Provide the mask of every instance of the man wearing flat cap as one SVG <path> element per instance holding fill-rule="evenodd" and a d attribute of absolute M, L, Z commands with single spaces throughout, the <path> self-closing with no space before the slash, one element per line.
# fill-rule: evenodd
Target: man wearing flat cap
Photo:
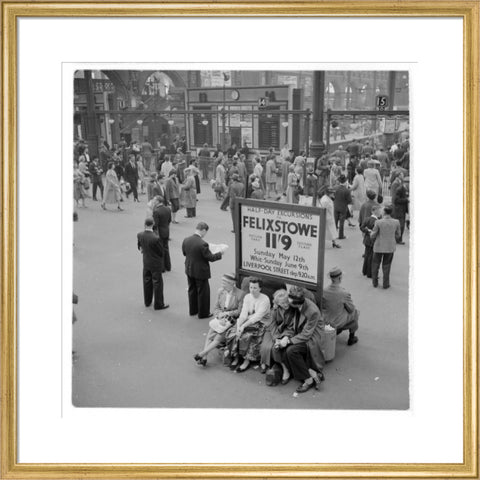
<path fill-rule="evenodd" d="M 235 198 L 243 198 L 245 195 L 245 188 L 244 184 L 240 181 L 240 177 L 238 173 L 234 173 L 231 178 L 232 178 L 232 182 L 230 184 L 228 188 L 227 195 L 229 199 L 229 206 L 231 214 L 233 224 L 233 228 L 232 232 L 234 233 L 235 227 Z"/>
<path fill-rule="evenodd" d="M 349 292 L 341 286 L 342 276 L 341 268 L 335 267 L 329 271 L 329 276 L 331 280 L 331 284 L 324 288 L 322 302 L 322 310 L 325 316 L 325 322 L 337 330 L 337 335 L 344 330 L 349 330 L 349 337 L 347 343 L 350 346 L 358 342 L 358 338 L 354 335 L 358 328 L 359 311 L 356 309 Z"/>
<path fill-rule="evenodd" d="M 383 216 L 380 220 L 376 221 L 370 236 L 374 242 L 373 247 L 372 272 L 372 283 L 374 288 L 378 287 L 378 279 L 380 264 L 382 265 L 383 281 L 383 288 L 386 289 L 390 288 L 390 271 L 393 258 L 396 247 L 396 243 L 400 241 L 401 235 L 401 229 L 399 220 L 392 218 L 393 207 L 390 205 L 386 205 L 383 210 Z"/>
<path fill-rule="evenodd" d="M 314 387 L 318 389 L 318 385 L 324 378 L 322 371 L 325 362 L 321 347 L 321 341 L 325 325 L 323 316 L 314 302 L 306 298 L 303 289 L 296 286 L 291 286 L 288 296 L 291 312 L 289 324 L 284 328 L 283 337 L 277 339 L 271 354 L 275 361 L 281 364 L 283 369 L 282 384 L 286 384 L 291 377 L 302 382 L 296 391 L 299 393 L 303 393 Z"/>

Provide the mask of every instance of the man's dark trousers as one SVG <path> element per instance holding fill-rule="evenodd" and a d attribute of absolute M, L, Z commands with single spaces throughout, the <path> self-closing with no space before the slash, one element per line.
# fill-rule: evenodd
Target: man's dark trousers
<path fill-rule="evenodd" d="M 383 287 L 386 288 L 390 286 L 389 276 L 392 262 L 394 254 L 393 252 L 389 253 L 382 253 L 374 252 L 372 262 L 372 281 L 374 286 L 378 285 L 378 276 L 380 264 L 382 264 L 383 278 Z"/>
<path fill-rule="evenodd" d="M 335 225 L 338 229 L 339 233 L 338 237 L 341 239 L 345 237 L 344 232 L 344 225 L 346 218 L 346 211 L 342 211 L 334 210 Z"/>
<path fill-rule="evenodd" d="M 394 217 L 394 218 L 398 219 L 400 223 L 401 235 L 399 241 L 396 243 L 402 242 L 403 240 L 403 236 L 405 228 L 406 218 L 406 216 L 404 215 L 399 215 Z"/>
<path fill-rule="evenodd" d="M 362 271 L 362 274 L 367 276 L 368 278 L 372 278 L 372 268 L 373 250 L 373 246 L 365 246 L 364 259 Z"/>
<path fill-rule="evenodd" d="M 229 195 L 226 194 L 224 198 L 220 207 L 221 208 L 219 209 L 226 210 L 229 205 L 229 201 L 230 199 Z"/>
<path fill-rule="evenodd" d="M 96 199 L 97 188 L 99 188 L 101 193 L 101 198 L 103 201 L 103 195 L 104 187 L 101 178 L 97 178 L 96 180 L 94 177 L 93 182 L 93 189 L 92 196 L 93 194 L 93 199 L 96 200 L 97 198 Z"/>
<path fill-rule="evenodd" d="M 308 348 L 306 343 L 289 344 L 286 348 L 277 350 L 273 349 L 272 351 L 274 360 L 278 363 L 285 363 L 292 374 L 293 378 L 300 381 L 304 381 L 310 377 L 307 364 L 308 356 Z"/>
<path fill-rule="evenodd" d="M 209 279 L 197 279 L 187 275 L 188 285 L 189 311 L 190 315 L 198 315 L 199 318 L 205 318 L 209 316 L 210 310 L 210 294 Z"/>
<path fill-rule="evenodd" d="M 169 250 L 169 239 L 167 238 L 161 238 L 162 243 L 164 250 L 164 263 L 165 271 L 171 271 L 171 260 Z"/>
<path fill-rule="evenodd" d="M 138 200 L 137 181 L 132 181 L 128 183 L 130 184 L 130 186 L 129 191 L 128 189 L 126 193 L 127 197 L 128 198 L 129 193 L 133 193 L 133 196 L 135 200 Z"/>
<path fill-rule="evenodd" d="M 164 304 L 163 286 L 163 282 L 162 273 L 157 270 L 152 270 L 144 267 L 143 272 L 144 300 L 145 306 L 150 306 L 154 296 L 154 309 L 160 309 Z"/>

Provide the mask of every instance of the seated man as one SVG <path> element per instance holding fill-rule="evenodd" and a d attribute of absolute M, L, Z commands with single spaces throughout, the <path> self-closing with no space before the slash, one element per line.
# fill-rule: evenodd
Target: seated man
<path fill-rule="evenodd" d="M 340 268 L 335 267 L 328 272 L 332 283 L 323 290 L 322 309 L 325 316 L 325 323 L 330 325 L 336 329 L 338 334 L 345 330 L 349 330 L 350 333 L 347 344 L 350 346 L 358 342 L 358 338 L 354 335 L 358 328 L 359 311 L 355 307 L 352 301 L 350 293 L 340 286 L 342 278 L 342 272 Z"/>
<path fill-rule="evenodd" d="M 325 362 L 321 347 L 321 340 L 325 325 L 321 313 L 315 303 L 305 298 L 304 290 L 300 287 L 292 286 L 288 294 L 289 302 L 292 313 L 289 317 L 289 325 L 284 329 L 282 337 L 277 339 L 273 348 L 272 354 L 275 361 L 281 364 L 283 369 L 282 384 L 286 384 L 290 378 L 290 372 L 294 379 L 304 382 L 295 390 L 299 393 L 305 392 L 314 386 L 317 390 L 320 381 L 324 380 L 323 369 Z"/>
<path fill-rule="evenodd" d="M 234 274 L 224 274 L 222 277 L 222 286 L 219 290 L 217 296 L 217 300 L 213 311 L 214 317 L 209 324 L 210 327 L 206 338 L 203 350 L 194 355 L 194 359 L 197 363 L 197 365 L 205 367 L 207 363 L 207 357 L 209 352 L 225 343 L 225 339 L 226 331 L 233 325 L 240 314 L 243 300 L 246 293 L 235 286 L 236 279 Z"/>

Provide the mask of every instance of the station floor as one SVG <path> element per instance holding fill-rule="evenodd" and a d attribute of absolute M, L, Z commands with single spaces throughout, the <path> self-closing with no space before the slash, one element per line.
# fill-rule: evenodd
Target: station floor
<path fill-rule="evenodd" d="M 230 247 L 222 260 L 211 264 L 212 306 L 222 273 L 235 271 L 235 251 L 230 212 L 221 211 L 210 186 L 203 182 L 195 219 L 184 218 L 185 210 L 179 212 L 179 225 L 171 225 L 171 243 L 172 271 L 164 274 L 165 301 L 171 306 L 168 310 L 156 311 L 143 305 L 142 280 L 142 259 L 136 245 L 136 234 L 142 230 L 146 209 L 146 196 L 140 196 L 140 203 L 133 203 L 132 198 L 122 203 L 125 211 L 121 212 L 111 205 L 109 211 L 102 211 L 99 203 L 87 198 L 87 208 L 78 208 L 79 221 L 74 224 L 73 285 L 80 302 L 75 307 L 78 320 L 73 327 L 73 348 L 76 353 L 73 367 L 72 402 L 77 407 L 163 408 L 191 408 L 374 409 L 409 409 L 408 315 L 409 273 L 409 234 L 405 234 L 405 245 L 399 245 L 393 259 L 390 290 L 375 289 L 361 272 L 363 247 L 361 233 L 357 227 L 346 227 L 347 239 L 341 241 L 342 249 L 332 249 L 328 241 L 325 256 L 325 272 L 337 265 L 344 271 L 343 284 L 351 293 L 360 314 L 359 343 L 347 347 L 347 331 L 337 336 L 336 358 L 327 364 L 324 371 L 326 379 L 319 391 L 312 390 L 300 395 L 293 394 L 298 383 L 294 381 L 285 386 L 269 387 L 265 386 L 265 376 L 253 367 L 244 373 L 234 373 L 222 365 L 221 356 L 215 352 L 210 355 L 207 368 L 198 368 L 192 356 L 202 348 L 209 321 L 188 316 L 187 287 L 181 244 L 184 238 L 192 234 L 197 221 L 206 221 L 210 228 L 205 240 L 215 243 L 226 243 Z"/>

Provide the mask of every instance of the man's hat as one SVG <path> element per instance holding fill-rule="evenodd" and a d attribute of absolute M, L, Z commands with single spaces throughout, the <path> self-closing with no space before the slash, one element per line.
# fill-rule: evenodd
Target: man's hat
<path fill-rule="evenodd" d="M 235 172 L 232 176 L 232 180 L 237 181 L 240 179 L 239 175 L 236 173 Z"/>
<path fill-rule="evenodd" d="M 231 282 L 236 282 L 236 277 L 234 273 L 225 273 L 227 274 L 223 274 L 222 279 Z"/>
<path fill-rule="evenodd" d="M 338 267 L 334 267 L 329 271 L 329 275 L 331 278 L 335 278 L 341 275 L 342 275 L 342 270 Z"/>

